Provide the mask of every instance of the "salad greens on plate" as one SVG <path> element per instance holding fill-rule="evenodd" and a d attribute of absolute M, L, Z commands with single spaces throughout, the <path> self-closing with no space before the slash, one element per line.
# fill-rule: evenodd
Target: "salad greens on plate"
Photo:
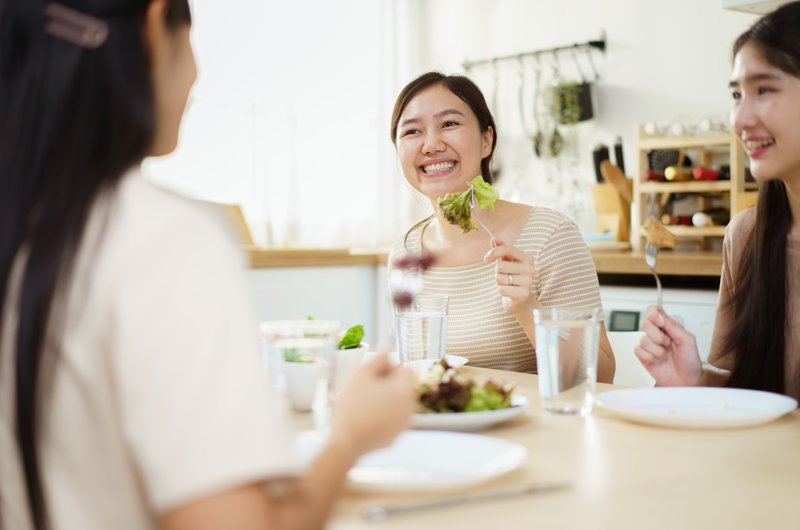
<path fill-rule="evenodd" d="M 447 360 L 443 359 L 433 365 L 417 384 L 421 412 L 472 412 L 510 408 L 513 386 L 504 384 L 491 380 L 480 383 L 459 373 L 458 369 L 448 365 Z"/>

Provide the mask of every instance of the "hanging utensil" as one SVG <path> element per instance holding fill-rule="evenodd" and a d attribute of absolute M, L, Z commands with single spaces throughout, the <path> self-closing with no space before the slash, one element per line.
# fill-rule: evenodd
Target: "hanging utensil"
<path fill-rule="evenodd" d="M 536 55 L 537 64 L 536 69 L 533 102 L 534 133 L 531 137 L 534 152 L 538 158 L 543 155 L 544 147 L 544 135 L 541 130 L 539 108 L 540 102 L 539 100 L 541 84 L 541 65 L 539 55 Z"/>
<path fill-rule="evenodd" d="M 518 103 L 519 113 L 522 130 L 524 135 L 528 137 L 528 130 L 526 122 L 524 99 L 525 85 L 525 67 L 523 59 L 521 55 L 518 59 L 518 72 L 519 76 L 518 97 Z"/>
<path fill-rule="evenodd" d="M 553 56 L 554 62 L 552 67 L 553 75 L 553 82 L 552 97 L 551 112 L 553 120 L 553 132 L 550 141 L 550 155 L 556 157 L 562 152 L 564 142 L 563 138 L 558 128 L 560 109 L 559 94 L 557 88 L 561 81 L 559 64 L 558 60 L 557 53 L 553 51 Z"/>
<path fill-rule="evenodd" d="M 492 60 L 493 74 L 493 89 L 491 99 L 491 110 L 496 126 L 499 121 L 498 95 L 499 89 L 499 69 L 496 57 Z M 491 169 L 494 183 L 498 180 L 502 171 L 502 165 L 498 156 L 497 149 L 492 156 Z M 497 135 L 497 130 L 492 132 Z"/>

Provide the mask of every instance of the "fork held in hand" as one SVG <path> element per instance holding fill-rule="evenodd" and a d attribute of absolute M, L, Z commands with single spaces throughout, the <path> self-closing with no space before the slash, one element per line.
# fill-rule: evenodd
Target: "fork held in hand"
<path fill-rule="evenodd" d="M 492 233 L 486 225 L 477 217 L 477 213 L 475 205 L 475 189 L 473 185 L 470 185 L 470 203 L 473 213 L 473 217 L 482 228 L 488 233 L 492 247 L 496 247 L 497 245 L 496 241 Z"/>
<path fill-rule="evenodd" d="M 647 241 L 645 249 L 645 261 L 656 280 L 657 292 L 657 307 L 662 310 L 662 288 L 660 280 L 656 271 L 656 267 L 658 248 L 659 247 Z"/>

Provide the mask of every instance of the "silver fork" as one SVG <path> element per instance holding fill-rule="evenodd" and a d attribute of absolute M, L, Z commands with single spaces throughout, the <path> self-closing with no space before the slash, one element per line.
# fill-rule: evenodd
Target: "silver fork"
<path fill-rule="evenodd" d="M 496 247 L 497 245 L 496 241 L 492 233 L 486 225 L 479 219 L 478 220 L 475 204 L 475 195 L 474 186 L 470 185 L 470 193 L 471 195 L 470 200 L 471 206 L 473 213 L 473 217 L 482 228 L 488 233 L 492 247 Z"/>
<path fill-rule="evenodd" d="M 658 250 L 658 246 L 654 245 L 647 241 L 645 249 L 645 261 L 655 278 L 657 287 L 657 306 L 660 310 L 662 307 L 662 286 L 658 275 L 656 272 L 656 266 Z"/>

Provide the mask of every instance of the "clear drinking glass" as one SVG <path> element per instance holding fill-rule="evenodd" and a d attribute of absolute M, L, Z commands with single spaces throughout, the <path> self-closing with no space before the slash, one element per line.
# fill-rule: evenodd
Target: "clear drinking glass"
<path fill-rule="evenodd" d="M 339 322 L 319 320 L 285 320 L 263 322 L 260 326 L 262 342 L 263 359 L 272 381 L 288 401 L 293 410 L 300 412 L 314 411 L 322 420 L 328 418 L 332 395 L 331 386 L 335 373 L 338 334 L 341 327 Z"/>
<path fill-rule="evenodd" d="M 447 332 L 447 320 L 449 304 L 449 297 L 444 295 L 418 294 L 410 306 L 402 308 L 396 308 L 395 315 L 395 328 L 398 354 L 401 363 L 418 368 L 429 366 L 431 362 L 443 358 L 446 350 Z"/>
<path fill-rule="evenodd" d="M 596 387 L 599 340 L 599 311 L 594 308 L 543 308 L 534 310 L 534 316 L 539 389 L 543 408 L 549 412 L 586 415 L 592 412 Z"/>

